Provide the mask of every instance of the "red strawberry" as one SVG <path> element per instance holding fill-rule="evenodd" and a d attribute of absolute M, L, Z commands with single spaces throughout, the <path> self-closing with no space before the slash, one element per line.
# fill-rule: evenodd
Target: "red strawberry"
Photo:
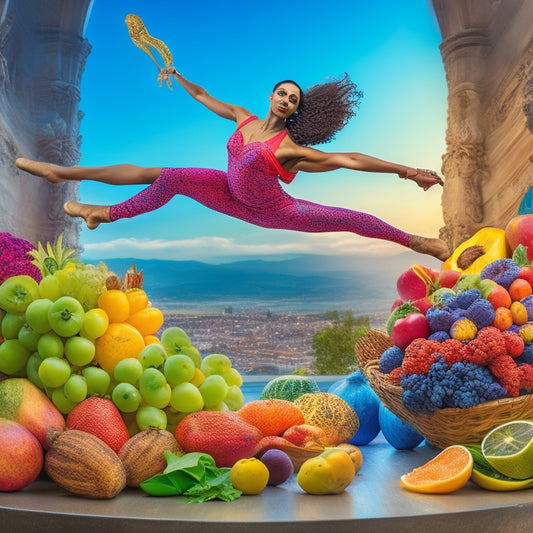
<path fill-rule="evenodd" d="M 129 433 L 118 409 L 111 400 L 98 397 L 88 397 L 73 408 L 68 415 L 66 423 L 68 429 L 74 429 L 84 431 L 90 433 L 99 438 L 111 447 L 117 454 L 122 446 L 129 438 Z"/>

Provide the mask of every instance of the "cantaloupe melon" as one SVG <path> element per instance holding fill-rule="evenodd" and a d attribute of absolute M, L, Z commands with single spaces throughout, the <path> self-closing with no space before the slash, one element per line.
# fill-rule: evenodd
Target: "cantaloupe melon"
<path fill-rule="evenodd" d="M 305 423 L 317 426 L 324 430 L 327 440 L 326 444 L 329 446 L 335 446 L 339 444 L 349 442 L 355 435 L 359 427 L 359 420 L 356 413 L 345 400 L 333 394 L 325 392 L 303 394 L 293 402 L 301 411 L 305 419 Z"/>

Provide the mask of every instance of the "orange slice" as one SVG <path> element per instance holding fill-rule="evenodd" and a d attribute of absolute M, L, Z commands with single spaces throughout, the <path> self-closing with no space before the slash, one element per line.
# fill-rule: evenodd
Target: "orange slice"
<path fill-rule="evenodd" d="M 402 487 L 415 492 L 424 493 L 450 493 L 459 489 L 467 483 L 471 476 L 473 468 L 473 458 L 470 452 L 466 447 L 459 445 L 454 445 L 448 447 L 430 461 L 408 473 L 401 476 L 400 481 Z"/>

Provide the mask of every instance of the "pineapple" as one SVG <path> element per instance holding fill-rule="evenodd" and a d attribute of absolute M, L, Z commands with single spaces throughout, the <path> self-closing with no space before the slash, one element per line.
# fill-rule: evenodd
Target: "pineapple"
<path fill-rule="evenodd" d="M 63 248 L 62 244 L 63 234 L 60 234 L 53 246 L 48 241 L 46 244 L 46 251 L 40 241 L 38 244 L 38 248 L 29 251 L 28 254 L 34 259 L 30 262 L 39 268 L 43 278 L 53 274 L 57 271 L 62 269 L 69 263 L 75 263 L 80 260 L 71 257 L 75 253 L 75 249 L 71 248 Z"/>

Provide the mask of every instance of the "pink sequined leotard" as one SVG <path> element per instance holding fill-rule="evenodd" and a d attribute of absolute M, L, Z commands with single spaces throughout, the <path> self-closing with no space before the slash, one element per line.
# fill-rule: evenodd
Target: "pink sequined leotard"
<path fill-rule="evenodd" d="M 275 151 L 287 133 L 286 129 L 267 142 L 252 142 L 245 145 L 241 128 L 258 117 L 252 115 L 240 124 L 228 141 L 228 171 L 193 168 L 164 168 L 158 178 L 149 186 L 128 200 L 110 207 L 110 220 L 114 221 L 123 218 L 130 218 L 156 209 L 164 205 L 176 195 L 185 195 L 214 210 L 262 227 L 318 233 L 347 231 L 367 237 L 386 240 L 409 247 L 409 235 L 372 215 L 344 208 L 327 206 L 291 197 L 283 189 L 279 180 L 289 184 L 297 174 L 285 170 L 275 155 Z"/>

